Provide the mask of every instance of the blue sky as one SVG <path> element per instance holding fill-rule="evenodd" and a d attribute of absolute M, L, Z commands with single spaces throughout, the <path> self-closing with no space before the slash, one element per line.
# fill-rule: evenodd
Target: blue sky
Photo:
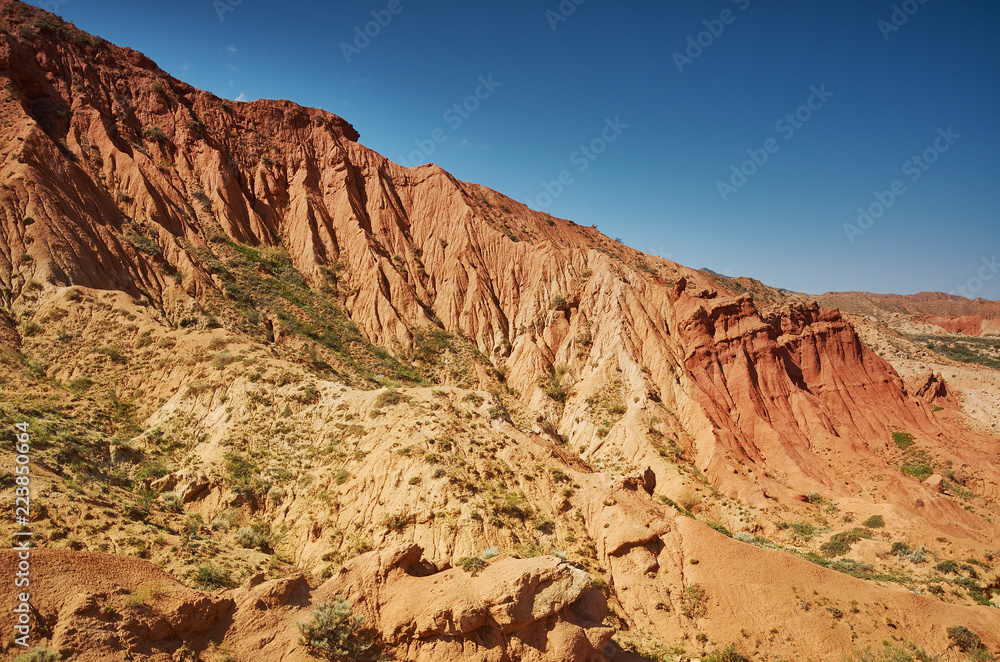
<path fill-rule="evenodd" d="M 1000 276 L 993 256 L 1000 254 L 1000 44 L 1000 4 L 967 0 L 818 0 L 807 3 L 788 0 L 638 1 L 576 0 L 500 3 L 412 0 L 265 3 L 258 0 L 134 1 L 49 0 L 32 4 L 52 9 L 82 29 L 145 52 L 170 74 L 229 99 L 284 98 L 340 114 L 358 129 L 363 143 L 399 163 L 437 162 L 461 179 L 481 183 L 541 210 L 591 226 L 640 250 L 729 275 L 749 275 L 772 285 L 812 293 L 853 289 L 902 293 L 935 290 L 1000 299 Z"/>

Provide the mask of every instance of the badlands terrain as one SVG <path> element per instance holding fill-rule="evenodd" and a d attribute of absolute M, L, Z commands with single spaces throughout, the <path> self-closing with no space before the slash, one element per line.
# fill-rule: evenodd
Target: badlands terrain
<path fill-rule="evenodd" d="M 15 641 L 17 551 L 1 550 L 3 655 L 19 659 L 286 662 L 322 659 L 321 643 L 339 635 L 340 659 L 596 662 L 668 661 L 991 660 L 1000 648 L 1000 304 L 934 294 L 899 298 L 847 292 L 810 297 L 689 268 L 632 250 L 589 228 L 532 210 L 483 186 L 458 180 L 434 165 L 406 169 L 367 149 L 346 119 L 287 101 L 230 102 L 174 79 L 141 53 L 115 46 L 16 0 L 0 0 L 0 413 L 7 440 L 28 424 L 31 521 L 19 526 L 12 517 L 17 481 L 12 443 L 2 464 L 5 536 L 32 532 L 30 648 Z"/>

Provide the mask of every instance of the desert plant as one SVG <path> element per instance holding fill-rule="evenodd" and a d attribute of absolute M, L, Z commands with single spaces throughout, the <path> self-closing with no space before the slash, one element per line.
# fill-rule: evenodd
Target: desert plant
<path fill-rule="evenodd" d="M 684 616 L 690 619 L 696 619 L 705 615 L 707 610 L 706 601 L 706 591 L 700 584 L 693 584 L 686 587 L 685 588 L 681 598 L 682 607 L 681 611 Z"/>
<path fill-rule="evenodd" d="M 955 561 L 951 560 L 946 560 L 936 564 L 935 569 L 941 572 L 948 574 L 957 574 L 959 569 L 959 565 Z"/>
<path fill-rule="evenodd" d="M 873 649 L 869 646 L 862 649 L 857 649 L 851 654 L 841 658 L 842 662 L 937 662 L 942 658 L 926 653 L 922 648 L 918 648 L 910 644 L 903 646 L 896 646 L 884 640 L 882 649 Z"/>
<path fill-rule="evenodd" d="M 161 499 L 166 510 L 174 512 L 179 512 L 181 508 L 181 500 L 179 494 L 175 492 L 166 492 L 161 495 Z"/>
<path fill-rule="evenodd" d="M 197 586 L 209 590 L 221 588 L 231 588 L 234 584 L 228 572 L 215 568 L 211 563 L 205 563 L 200 565 L 196 568 L 188 572 L 188 574 Z"/>
<path fill-rule="evenodd" d="M 883 528 L 885 525 L 884 518 L 880 515 L 873 515 L 867 519 L 863 522 L 863 526 L 870 528 Z"/>
<path fill-rule="evenodd" d="M 153 125 L 145 126 L 142 133 L 144 139 L 152 141 L 158 141 L 165 140 L 167 137 L 164 131 L 157 126 Z"/>
<path fill-rule="evenodd" d="M 12 662 L 56 662 L 62 659 L 61 654 L 46 647 L 41 647 L 13 658 Z"/>
<path fill-rule="evenodd" d="M 831 558 L 844 555 L 849 552 L 853 543 L 865 538 L 872 537 L 863 529 L 856 528 L 851 530 L 835 534 L 829 541 L 821 545 L 820 549 L 824 556 Z"/>
<path fill-rule="evenodd" d="M 477 576 L 480 571 L 487 567 L 487 563 L 482 558 L 476 557 L 461 557 L 457 562 L 459 567 L 475 576 Z"/>
<path fill-rule="evenodd" d="M 905 450 L 914 443 L 914 438 L 912 434 L 904 432 L 893 432 L 892 438 L 896 446 L 902 450 Z"/>
<path fill-rule="evenodd" d="M 270 526 L 265 522 L 257 521 L 248 526 L 240 527 L 235 534 L 236 541 L 241 547 L 255 549 L 266 552 L 271 551 L 272 545 Z"/>
<path fill-rule="evenodd" d="M 984 649 L 984 645 L 979 635 L 973 632 L 964 626 L 947 627 L 947 633 L 950 640 L 963 652 L 970 652 Z"/>
<path fill-rule="evenodd" d="M 337 595 L 333 601 L 321 603 L 313 612 L 311 621 L 296 623 L 300 632 L 299 643 L 332 657 L 342 657 L 351 660 L 356 660 L 373 647 L 373 642 L 361 635 L 361 626 L 363 622 L 363 616 L 352 616 L 351 606 L 342 596 Z"/>
<path fill-rule="evenodd" d="M 703 662 L 750 662 L 750 659 L 741 653 L 735 643 L 731 643 L 724 648 L 716 650 L 707 656 L 702 658 Z"/>

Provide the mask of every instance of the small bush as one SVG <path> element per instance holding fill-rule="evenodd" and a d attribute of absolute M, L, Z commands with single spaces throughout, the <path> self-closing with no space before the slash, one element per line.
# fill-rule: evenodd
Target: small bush
<path fill-rule="evenodd" d="M 861 540 L 871 537 L 868 532 L 856 528 L 849 531 L 843 532 L 836 534 L 827 542 L 820 546 L 820 550 L 826 557 L 831 558 L 844 555 L 850 551 L 852 544 Z"/>
<path fill-rule="evenodd" d="M 361 626 L 363 622 L 363 616 L 353 616 L 350 604 L 338 594 L 333 601 L 319 604 L 310 621 L 296 623 L 300 632 L 299 643 L 333 657 L 345 657 L 353 660 L 373 647 L 373 641 L 361 636 Z"/>
<path fill-rule="evenodd" d="M 248 526 L 241 527 L 236 531 L 235 536 L 236 541 L 241 547 L 269 552 L 272 546 L 270 526 L 265 522 L 257 521 Z"/>
<path fill-rule="evenodd" d="M 166 492 L 160 495 L 165 509 L 174 512 L 179 512 L 181 509 L 181 499 L 177 492 Z"/>
<path fill-rule="evenodd" d="M 205 563 L 200 565 L 195 569 L 189 572 L 189 574 L 196 585 L 204 589 L 211 590 L 222 588 L 230 588 L 235 585 L 228 572 L 215 568 L 211 563 Z"/>
<path fill-rule="evenodd" d="M 959 567 L 958 563 L 952 560 L 946 560 L 936 564 L 935 568 L 939 571 L 946 574 L 957 574 L 959 570 Z"/>
<path fill-rule="evenodd" d="M 912 434 L 904 432 L 893 432 L 892 437 L 894 442 L 900 450 L 905 450 L 914 443 L 914 438 Z"/>
<path fill-rule="evenodd" d="M 947 633 L 950 640 L 963 652 L 969 652 L 981 650 L 985 648 L 980 637 L 975 633 L 964 626 L 956 626 L 947 628 Z"/>
<path fill-rule="evenodd" d="M 722 649 L 717 650 L 703 658 L 703 662 L 750 662 L 750 659 L 741 653 L 736 644 L 731 643 Z"/>
<path fill-rule="evenodd" d="M 202 207 L 205 212 L 210 212 L 212 208 L 212 203 L 205 191 L 199 188 L 194 190 L 191 195 L 194 200 Z"/>
<path fill-rule="evenodd" d="M 142 134 L 146 140 L 155 141 L 161 141 L 166 139 L 167 137 L 164 131 L 156 125 L 149 125 L 144 128 Z"/>
<path fill-rule="evenodd" d="M 45 647 L 41 647 L 13 658 L 12 662 L 56 662 L 62 659 L 61 653 Z"/>
<path fill-rule="evenodd" d="M 701 617 L 705 615 L 707 611 L 706 602 L 706 591 L 700 584 L 693 584 L 684 588 L 681 599 L 682 607 L 681 611 L 684 616 L 693 620 Z"/>
<path fill-rule="evenodd" d="M 387 530 L 395 532 L 400 532 L 404 530 L 411 519 L 406 513 L 402 512 L 400 513 L 386 514 L 383 518 L 382 524 Z"/>
<path fill-rule="evenodd" d="M 461 557 L 458 561 L 458 566 L 467 572 L 471 573 L 473 577 L 477 576 L 480 571 L 486 568 L 488 564 L 482 559 L 478 557 Z"/>
<path fill-rule="evenodd" d="M 894 646 L 887 641 L 883 641 L 884 648 L 873 650 L 870 646 L 863 649 L 858 649 L 852 654 L 841 658 L 842 662 L 939 662 L 941 657 L 926 653 L 922 648 L 918 648 L 909 643 L 905 646 Z"/>
<path fill-rule="evenodd" d="M 93 353 L 102 354 L 108 357 L 112 362 L 119 363 L 125 363 L 126 360 L 117 347 L 113 345 L 104 345 L 93 350 Z"/>
<path fill-rule="evenodd" d="M 386 406 L 394 406 L 410 400 L 409 396 L 407 396 L 394 389 L 388 389 L 377 396 L 375 403 L 375 408 L 379 409 Z"/>
<path fill-rule="evenodd" d="M 885 525 L 884 518 L 880 515 L 873 515 L 867 519 L 863 522 L 863 526 L 870 528 L 883 528 Z"/>

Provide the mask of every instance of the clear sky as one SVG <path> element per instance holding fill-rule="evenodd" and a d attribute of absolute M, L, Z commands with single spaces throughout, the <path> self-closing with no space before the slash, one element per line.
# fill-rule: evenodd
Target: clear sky
<path fill-rule="evenodd" d="M 448 0 L 339 0 L 335 2 L 264 2 L 260 0 L 129 0 L 35 0 L 83 29 L 144 52 L 172 75 L 229 99 L 283 98 L 338 113 L 360 130 L 361 142 L 401 164 L 435 162 L 461 179 L 481 183 L 541 210 L 590 225 L 640 250 L 729 275 L 750 275 L 771 285 L 813 293 L 844 289 L 905 293 L 934 290 L 1000 299 L 1000 62 L 1000 4 L 981 0 L 771 0 L 622 0 L 545 0 L 501 3 Z"/>

